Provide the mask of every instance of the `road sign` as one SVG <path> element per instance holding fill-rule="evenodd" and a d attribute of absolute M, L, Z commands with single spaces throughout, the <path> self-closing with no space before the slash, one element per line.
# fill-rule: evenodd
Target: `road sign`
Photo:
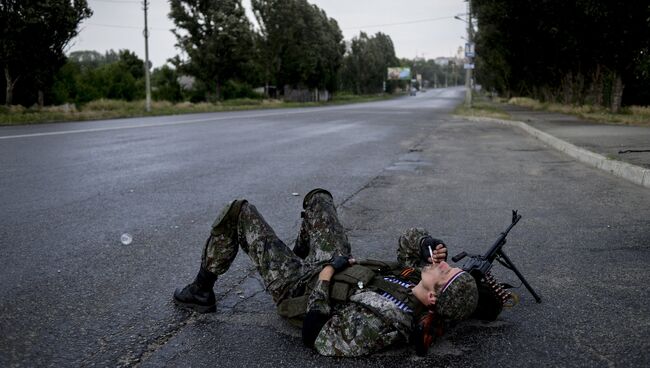
<path fill-rule="evenodd" d="M 475 44 L 473 43 L 469 43 L 469 42 L 465 44 L 465 57 L 466 57 L 470 58 L 475 56 Z"/>
<path fill-rule="evenodd" d="M 464 65 L 464 69 L 474 69 L 475 67 L 476 66 L 472 63 L 465 63 Z"/>

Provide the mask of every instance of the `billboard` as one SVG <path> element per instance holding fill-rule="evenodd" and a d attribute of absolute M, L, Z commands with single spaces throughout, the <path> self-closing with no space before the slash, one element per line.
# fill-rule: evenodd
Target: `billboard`
<path fill-rule="evenodd" d="M 411 78 L 411 72 L 410 68 L 394 67 L 389 67 L 388 70 L 387 75 L 387 79 L 390 80 L 410 80 Z"/>

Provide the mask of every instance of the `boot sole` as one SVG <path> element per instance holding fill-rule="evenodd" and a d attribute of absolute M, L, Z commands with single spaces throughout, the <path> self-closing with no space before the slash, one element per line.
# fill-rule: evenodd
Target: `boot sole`
<path fill-rule="evenodd" d="M 202 314 L 209 313 L 215 313 L 216 311 L 216 304 L 209 306 L 203 306 L 190 303 L 186 303 L 179 301 L 178 300 L 174 298 L 174 302 L 176 305 L 185 309 L 190 309 L 197 312 Z"/>

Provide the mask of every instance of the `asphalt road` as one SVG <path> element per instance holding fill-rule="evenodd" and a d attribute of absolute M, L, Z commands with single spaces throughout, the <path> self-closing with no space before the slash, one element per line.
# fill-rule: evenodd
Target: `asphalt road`
<path fill-rule="evenodd" d="M 413 366 L 647 366 L 650 362 L 649 252 L 650 244 L 650 191 L 571 160 L 518 131 L 491 123 L 470 122 L 448 114 L 464 95 L 461 89 L 444 89 L 388 101 L 333 107 L 187 115 L 4 128 L 0 129 L 0 250 L 4 267 L 0 268 L 0 366 L 215 366 L 224 367 Z M 297 232 L 302 195 L 317 185 L 332 190 L 357 257 L 394 259 L 398 235 L 409 226 L 423 226 L 447 242 L 453 254 L 462 250 L 481 253 L 509 223 L 510 209 L 517 208 L 523 216 L 507 242 L 508 254 L 544 300 L 540 305 L 521 287 L 521 303 L 492 323 L 468 322 L 458 325 L 437 342 L 426 358 L 416 358 L 409 348 L 397 348 L 363 359 L 333 359 L 320 357 L 301 345 L 298 331 L 276 315 L 247 257 L 241 251 L 229 272 L 217 282 L 218 312 L 200 316 L 174 308 L 170 293 L 191 280 L 198 269 L 201 248 L 220 206 L 235 197 L 245 197 L 257 206 L 282 239 L 291 244 Z M 503 267 L 495 273 L 502 281 L 519 282 Z M 125 246 L 119 241 L 123 233 L 131 234 L 134 242 Z"/>

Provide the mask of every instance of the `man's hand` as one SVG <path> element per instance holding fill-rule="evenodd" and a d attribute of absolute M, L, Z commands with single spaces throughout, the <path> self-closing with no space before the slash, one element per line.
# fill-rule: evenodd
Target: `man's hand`
<path fill-rule="evenodd" d="M 355 263 L 355 259 L 350 256 L 335 256 L 330 260 L 330 265 L 334 268 L 335 272 L 339 272 L 345 269 L 349 266 Z"/>
<path fill-rule="evenodd" d="M 433 250 L 433 259 L 430 258 L 432 257 L 428 257 L 428 262 L 437 264 L 447 259 L 447 248 L 443 245 L 445 244 L 437 244 L 435 250 Z"/>
<path fill-rule="evenodd" d="M 330 264 L 326 265 L 320 273 L 319 276 L 319 280 L 328 281 L 332 278 L 334 274 L 341 271 L 345 269 L 356 262 L 356 260 L 350 256 L 336 256 L 331 259 Z"/>
<path fill-rule="evenodd" d="M 447 259 L 447 250 L 446 246 L 442 240 L 436 239 L 429 236 L 423 238 L 420 242 L 420 250 L 421 258 L 424 262 L 428 263 L 437 264 Z"/>

